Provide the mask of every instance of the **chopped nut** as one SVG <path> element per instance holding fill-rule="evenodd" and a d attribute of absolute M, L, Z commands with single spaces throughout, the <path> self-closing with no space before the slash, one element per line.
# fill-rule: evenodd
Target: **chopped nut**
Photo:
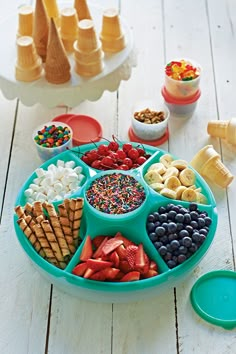
<path fill-rule="evenodd" d="M 146 124 L 156 124 L 161 122 L 165 120 L 165 113 L 162 111 L 155 111 L 151 110 L 148 108 L 147 108 L 140 111 L 134 113 L 134 118 L 139 121 Z"/>

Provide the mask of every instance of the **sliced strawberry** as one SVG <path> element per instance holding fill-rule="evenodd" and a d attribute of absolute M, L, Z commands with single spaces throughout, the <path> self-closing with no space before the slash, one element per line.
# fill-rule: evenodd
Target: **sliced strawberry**
<path fill-rule="evenodd" d="M 129 264 L 131 268 L 134 268 L 135 264 L 137 249 L 138 251 L 138 246 L 134 245 L 129 245 L 126 249 L 126 257 Z"/>
<path fill-rule="evenodd" d="M 92 241 L 92 243 L 96 250 L 98 248 L 103 241 L 107 236 L 103 235 L 98 235 L 100 236 L 96 236 Z"/>
<path fill-rule="evenodd" d="M 135 281 L 140 279 L 140 272 L 136 271 L 132 271 L 128 273 L 123 276 L 120 280 L 122 282 Z"/>
<path fill-rule="evenodd" d="M 87 269 L 84 274 L 83 277 L 86 278 L 90 278 L 93 273 L 95 273 L 95 270 L 91 269 L 92 268 L 87 268 Z"/>
<path fill-rule="evenodd" d="M 120 268 L 121 272 L 126 273 L 130 272 L 130 270 L 131 272 L 133 268 L 132 268 L 127 260 L 121 260 L 119 266 L 119 270 Z"/>
<path fill-rule="evenodd" d="M 120 259 L 118 253 L 115 251 L 114 251 L 110 254 L 109 258 L 115 268 L 119 268 Z"/>
<path fill-rule="evenodd" d="M 100 259 L 93 259 L 91 258 L 86 261 L 88 268 L 90 268 L 96 271 L 98 271 L 102 269 L 104 269 L 108 267 L 112 266 L 113 263 L 111 262 Z"/>
<path fill-rule="evenodd" d="M 116 248 L 116 251 L 120 259 L 126 259 L 126 249 L 124 245 L 123 244 L 121 245 L 120 246 Z"/>
<path fill-rule="evenodd" d="M 158 273 L 157 271 L 153 269 L 149 269 L 147 272 L 142 275 L 144 278 L 148 278 L 153 277 L 159 274 Z"/>
<path fill-rule="evenodd" d="M 83 276 L 88 267 L 86 263 L 87 262 L 81 262 L 83 263 L 79 263 L 77 266 L 76 265 L 72 271 L 73 274 L 79 276 Z"/>
<path fill-rule="evenodd" d="M 114 238 L 116 239 L 123 240 L 124 246 L 127 247 L 130 245 L 134 245 L 134 243 L 125 237 L 119 232 L 117 232 Z"/>
<path fill-rule="evenodd" d="M 91 258 L 93 254 L 93 250 L 92 245 L 91 237 L 88 235 L 85 240 L 85 242 L 82 249 L 81 253 L 80 258 L 81 261 L 85 261 L 90 258 Z"/>
<path fill-rule="evenodd" d="M 110 280 L 108 281 L 112 280 L 116 279 L 116 278 L 120 271 L 119 269 L 111 267 L 108 267 L 103 270 L 106 280 Z"/>
<path fill-rule="evenodd" d="M 107 241 L 109 238 L 108 236 L 104 238 L 104 239 L 95 252 L 94 251 L 93 258 L 98 258 L 102 256 L 102 249 L 104 245 Z"/>
<path fill-rule="evenodd" d="M 152 259 L 150 262 L 149 268 L 156 271 L 158 270 L 157 265 Z"/>
<path fill-rule="evenodd" d="M 102 249 L 103 254 L 107 255 L 108 254 L 115 250 L 118 247 L 122 244 L 123 244 L 123 240 L 117 240 L 114 238 L 110 238 L 104 245 Z"/>
<path fill-rule="evenodd" d="M 135 257 L 135 266 L 139 268 L 144 268 L 145 264 L 146 264 L 145 259 L 145 253 L 143 247 L 143 245 L 141 244 L 139 244 L 138 247 Z"/>
<path fill-rule="evenodd" d="M 105 281 L 106 278 L 104 273 L 103 270 L 100 270 L 100 271 L 93 273 L 90 277 L 91 280 L 101 281 Z"/>

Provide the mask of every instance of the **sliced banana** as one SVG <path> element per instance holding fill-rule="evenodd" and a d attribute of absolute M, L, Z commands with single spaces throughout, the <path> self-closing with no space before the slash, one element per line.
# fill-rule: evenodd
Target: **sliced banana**
<path fill-rule="evenodd" d="M 154 190 L 158 192 L 164 188 L 164 184 L 156 182 L 157 183 L 152 183 L 148 185 Z"/>
<path fill-rule="evenodd" d="M 177 187 L 181 186 L 181 183 L 177 176 L 170 176 L 172 177 L 168 177 L 164 182 L 164 186 L 169 189 L 176 190 Z"/>
<path fill-rule="evenodd" d="M 157 170 L 160 175 L 164 174 L 166 172 L 166 168 L 162 163 L 158 162 L 159 163 L 155 163 L 150 166 L 148 170 L 148 172 L 151 170 Z"/>
<path fill-rule="evenodd" d="M 156 183 L 162 183 L 163 179 L 160 174 L 159 174 L 157 170 L 151 170 L 147 172 L 144 176 L 145 181 L 149 184 Z"/>
<path fill-rule="evenodd" d="M 160 157 L 160 162 L 167 168 L 170 166 L 173 160 L 173 157 L 169 154 L 165 154 Z"/>
<path fill-rule="evenodd" d="M 178 159 L 176 160 L 175 160 L 171 162 L 171 166 L 173 166 L 177 168 L 178 170 L 182 170 L 188 167 L 188 162 L 185 160 Z"/>
<path fill-rule="evenodd" d="M 179 170 L 175 167 L 169 167 L 169 169 L 168 167 L 166 171 L 162 176 L 164 182 L 167 178 L 168 178 L 172 176 L 176 176 L 176 178 L 179 174 Z"/>
<path fill-rule="evenodd" d="M 201 204 L 207 204 L 207 198 L 202 193 L 198 192 L 197 193 L 197 197 L 196 201 Z"/>
<path fill-rule="evenodd" d="M 179 177 L 180 180 L 183 185 L 188 187 L 192 185 L 194 185 L 195 181 L 195 174 L 193 170 L 189 168 L 186 168 L 180 172 Z"/>
<path fill-rule="evenodd" d="M 176 195 L 176 199 L 181 200 L 182 195 L 183 191 L 187 189 L 187 187 L 182 185 L 180 186 L 175 189 Z"/>
<path fill-rule="evenodd" d="M 160 192 L 160 194 L 164 196 L 172 199 L 176 199 L 176 193 L 175 191 L 168 188 L 163 188 Z"/>
<path fill-rule="evenodd" d="M 195 190 L 188 188 L 187 188 L 182 192 L 181 199 L 181 200 L 193 202 L 194 201 L 196 201 L 197 197 L 197 192 L 196 194 Z"/>

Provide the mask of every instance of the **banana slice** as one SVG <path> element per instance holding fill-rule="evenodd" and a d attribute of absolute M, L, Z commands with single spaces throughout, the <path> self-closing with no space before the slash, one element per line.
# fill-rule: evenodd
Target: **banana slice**
<path fill-rule="evenodd" d="M 175 167 L 168 167 L 166 171 L 162 176 L 164 182 L 167 178 L 168 178 L 172 176 L 176 176 L 176 178 L 179 174 L 179 170 Z"/>
<path fill-rule="evenodd" d="M 164 188 L 164 184 L 156 182 L 157 183 L 152 183 L 148 185 L 154 190 L 158 192 Z"/>
<path fill-rule="evenodd" d="M 186 168 L 180 172 L 179 177 L 180 180 L 182 184 L 188 187 L 192 185 L 194 185 L 195 181 L 195 174 L 193 170 L 189 168 Z"/>
<path fill-rule="evenodd" d="M 150 166 L 148 170 L 148 172 L 151 170 L 157 170 L 160 175 L 164 174 L 166 172 L 166 168 L 162 163 L 158 162 L 159 163 L 155 163 Z"/>
<path fill-rule="evenodd" d="M 160 194 L 164 196 L 172 199 L 176 199 L 176 193 L 175 191 L 168 188 L 163 188 L 160 192 Z"/>
<path fill-rule="evenodd" d="M 148 184 L 157 183 L 162 183 L 163 179 L 160 174 L 159 174 L 157 170 L 151 170 L 144 175 L 144 179 Z"/>
<path fill-rule="evenodd" d="M 198 192 L 197 192 L 197 197 L 196 201 L 201 204 L 207 204 L 207 199 L 202 193 Z"/>
<path fill-rule="evenodd" d="M 187 189 L 187 187 L 182 185 L 180 186 L 175 189 L 176 195 L 176 199 L 181 200 L 182 195 L 183 191 Z"/>
<path fill-rule="evenodd" d="M 188 201 L 192 202 L 197 200 L 197 192 L 196 194 L 195 190 L 188 188 L 187 188 L 182 192 L 181 199 L 181 200 Z"/>
<path fill-rule="evenodd" d="M 180 185 L 181 187 L 181 183 L 177 176 L 170 176 L 172 177 L 168 177 L 164 182 L 164 186 L 169 189 L 176 190 Z"/>
<path fill-rule="evenodd" d="M 173 166 L 177 168 L 178 170 L 182 170 L 188 167 L 188 162 L 185 160 L 178 159 L 176 160 L 175 160 L 171 162 L 171 166 Z"/>
<path fill-rule="evenodd" d="M 170 166 L 173 160 L 173 157 L 169 154 L 165 154 L 160 157 L 160 162 L 167 168 Z"/>

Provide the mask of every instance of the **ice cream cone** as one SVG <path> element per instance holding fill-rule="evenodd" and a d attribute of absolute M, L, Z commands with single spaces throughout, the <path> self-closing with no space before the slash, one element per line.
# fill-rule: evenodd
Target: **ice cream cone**
<path fill-rule="evenodd" d="M 45 61 L 47 52 L 48 34 L 49 30 L 49 20 L 44 4 L 43 0 L 36 0 L 33 25 L 33 36 L 37 52 L 42 59 L 44 61 Z"/>
<path fill-rule="evenodd" d="M 225 121 L 223 121 L 213 120 L 208 123 L 207 130 L 208 134 L 212 136 L 226 139 L 227 142 L 231 144 L 236 144 L 236 118 L 232 118 L 232 119 Z"/>
<path fill-rule="evenodd" d="M 117 10 L 112 8 L 104 11 L 103 15 L 102 24 L 102 29 L 100 34 L 100 38 L 102 43 L 102 49 L 106 52 L 118 52 L 124 48 L 125 46 L 125 37 L 122 31 L 119 15 Z"/>
<path fill-rule="evenodd" d="M 219 157 L 215 156 L 215 157 L 209 160 L 202 166 L 201 171 L 201 176 L 206 177 L 214 183 L 223 188 L 226 188 L 232 181 L 234 177 L 231 173 L 226 167 L 220 159 Z"/>
<path fill-rule="evenodd" d="M 95 62 L 102 60 L 103 56 L 103 53 L 101 49 L 101 45 L 96 48 L 98 49 L 88 52 L 81 51 L 78 49 L 77 42 L 76 40 L 74 43 L 74 54 L 75 60 L 86 63 L 90 63 Z"/>
<path fill-rule="evenodd" d="M 73 45 L 78 35 L 78 19 L 77 14 L 75 8 L 71 7 L 72 8 L 65 8 L 61 10 L 61 22 L 60 35 L 65 48 L 67 52 L 72 52 L 73 50 Z"/>
<path fill-rule="evenodd" d="M 70 80 L 71 75 L 70 70 L 70 64 L 65 50 L 61 39 L 59 36 L 58 31 L 55 24 L 53 19 L 51 19 L 49 33 L 48 45 L 47 54 L 45 65 L 45 76 L 47 81 L 54 84 L 61 84 L 66 82 Z"/>
<path fill-rule="evenodd" d="M 18 28 L 17 37 L 22 36 L 32 36 L 33 32 L 33 19 L 34 13 L 33 15 L 33 10 L 32 6 L 28 5 L 24 5 L 19 8 L 18 15 Z"/>
<path fill-rule="evenodd" d="M 17 60 L 15 68 L 15 74 L 16 80 L 22 81 L 29 82 L 39 79 L 42 73 L 42 59 L 37 54 L 33 40 L 33 38 L 29 36 L 22 36 L 17 39 Z"/>
<path fill-rule="evenodd" d="M 209 160 L 215 157 L 219 157 L 219 155 L 215 150 L 212 145 L 207 145 L 201 149 L 193 158 L 190 163 L 190 165 L 200 173 L 202 166 Z"/>
<path fill-rule="evenodd" d="M 97 75 L 102 72 L 103 68 L 103 62 L 100 60 L 96 62 L 88 63 L 84 63 L 77 60 L 75 60 L 75 72 L 81 76 L 87 77 L 91 77 Z"/>
<path fill-rule="evenodd" d="M 91 20 L 84 19 L 84 20 L 79 21 L 78 28 L 78 35 L 77 46 L 80 51 L 85 52 L 89 52 L 97 49 L 99 45 L 98 39 L 95 30 L 93 21 Z"/>
<path fill-rule="evenodd" d="M 49 18 L 53 18 L 55 23 L 58 28 L 60 27 L 60 15 L 58 7 L 57 2 L 56 0 L 43 0 L 45 7 L 46 10 Z"/>
<path fill-rule="evenodd" d="M 74 7 L 76 10 L 79 21 L 85 19 L 92 19 L 88 5 L 86 0 L 75 0 L 74 3 Z"/>

